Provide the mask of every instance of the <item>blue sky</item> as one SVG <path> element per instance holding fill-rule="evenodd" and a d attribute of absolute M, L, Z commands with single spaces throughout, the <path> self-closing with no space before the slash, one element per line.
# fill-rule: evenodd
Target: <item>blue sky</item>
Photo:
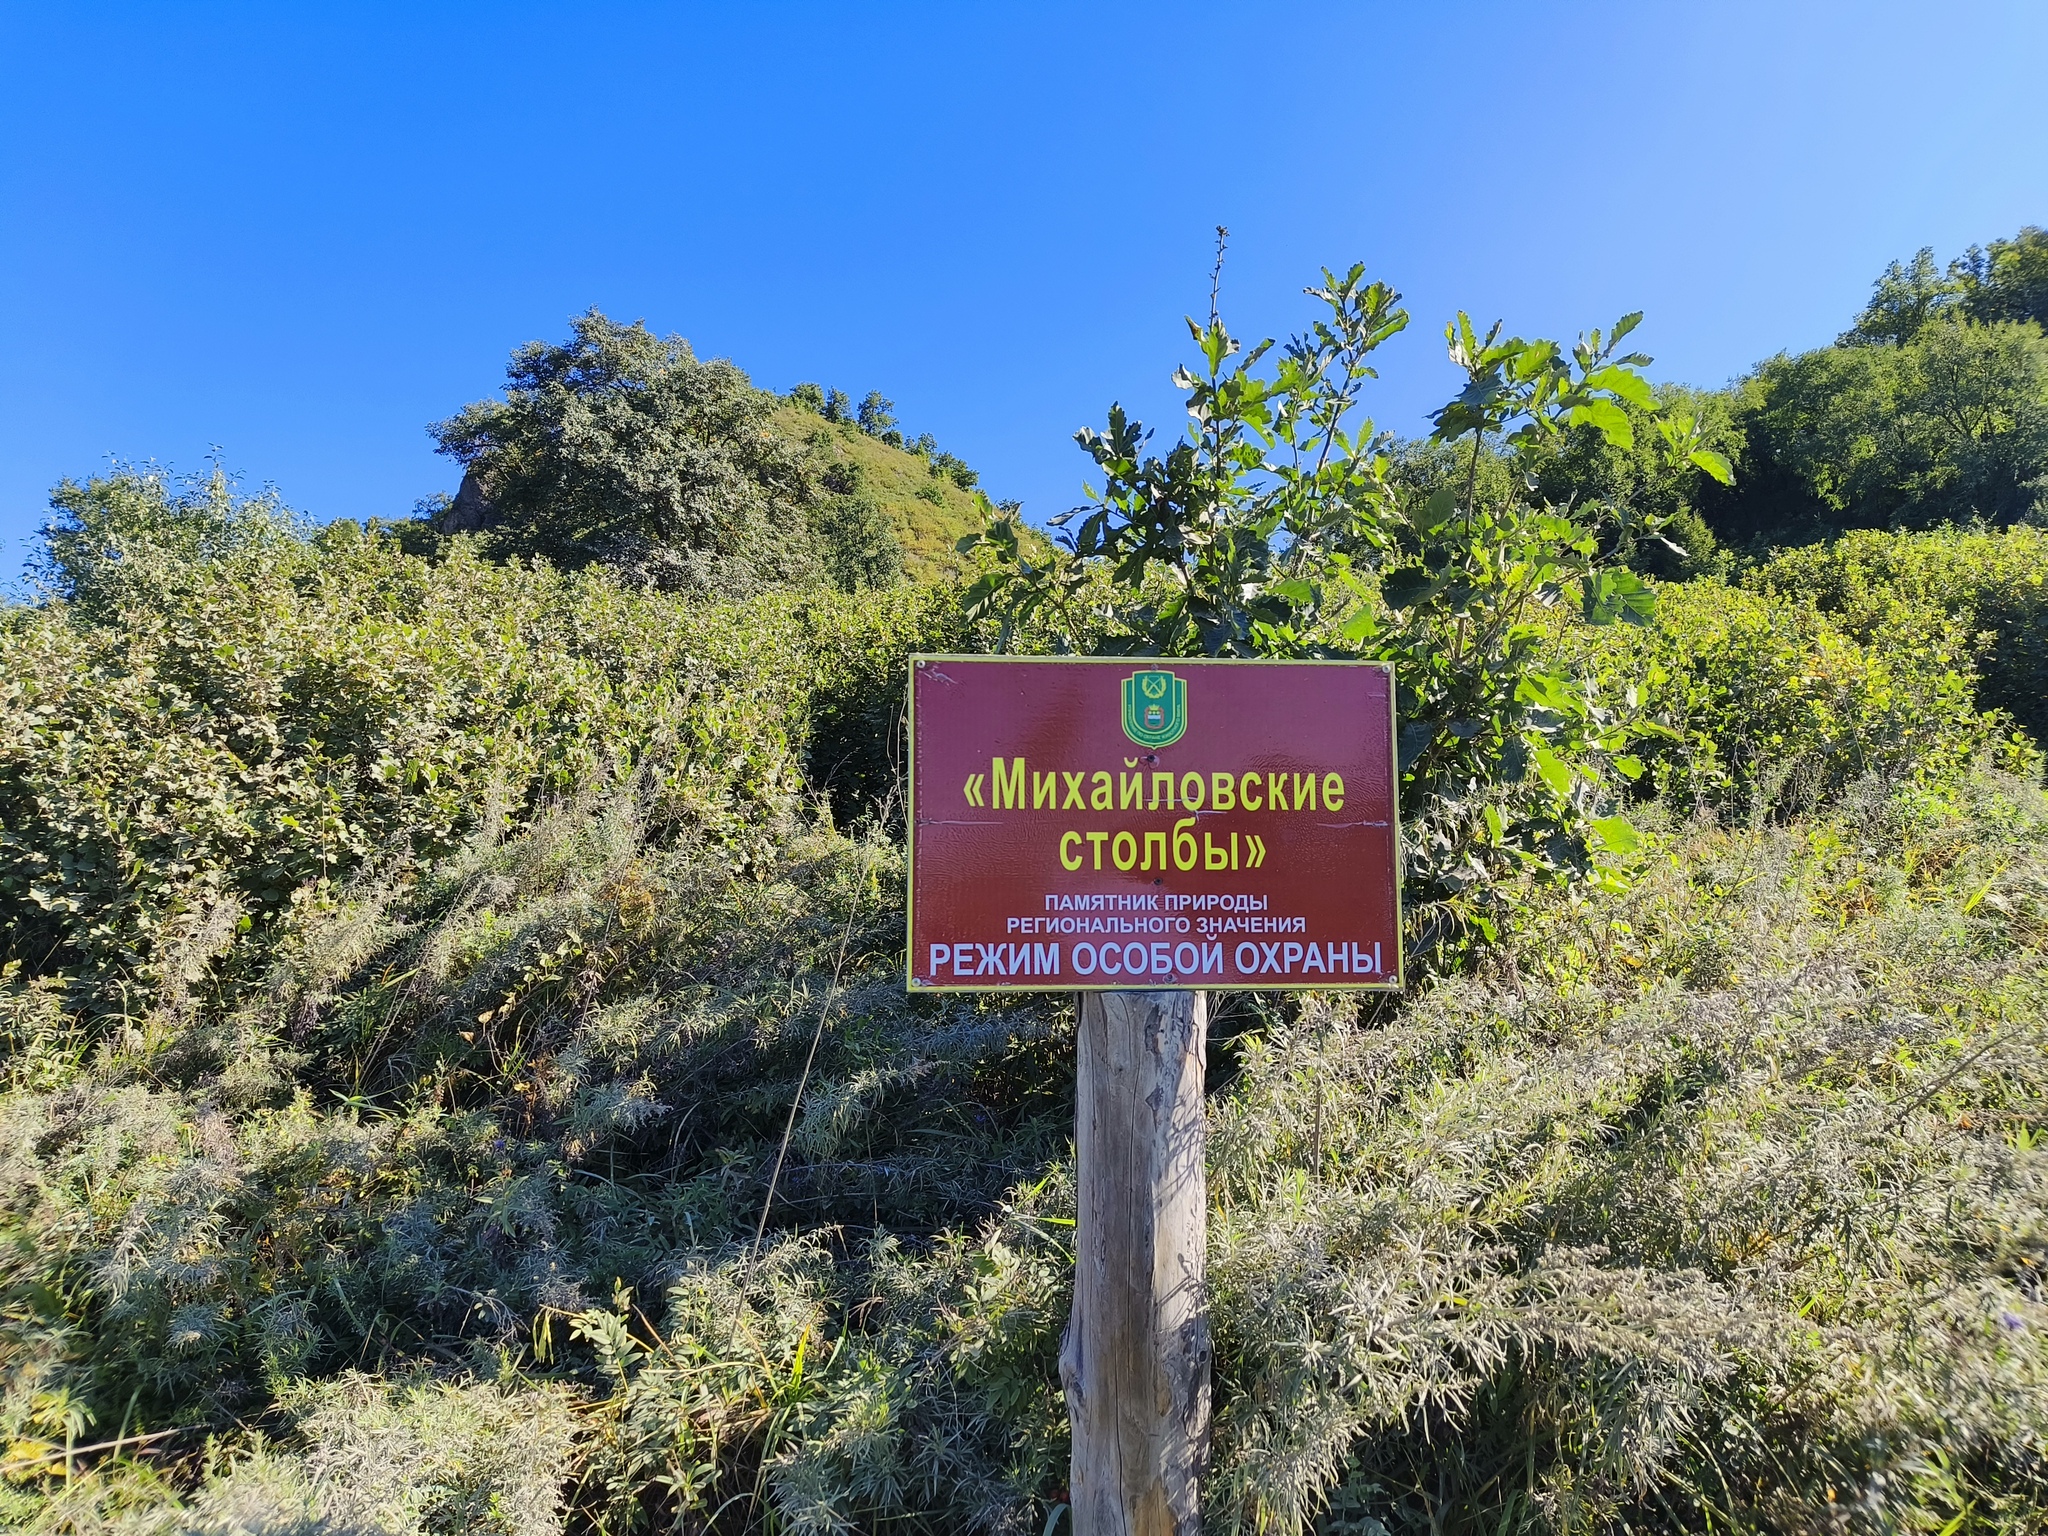
<path fill-rule="evenodd" d="M 1285 332 L 1308 314 L 1299 290 L 1322 266 L 1361 260 L 1405 292 L 1417 324 L 1389 349 L 1372 409 L 1382 425 L 1413 431 L 1450 386 L 1440 327 L 1459 306 L 1525 334 L 1568 334 L 1641 307 L 1658 377 L 1717 385 L 1773 351 L 1821 345 L 1847 324 L 1884 262 L 1930 244 L 1942 255 L 2048 218 L 2048 136 L 2039 117 L 2048 5 L 1382 5 L 36 6 L 0 3 L 0 578 L 17 571 L 54 481 L 124 458 L 198 470 L 216 445 L 228 466 L 318 517 L 396 515 L 457 479 L 422 429 L 500 384 L 507 352 L 593 304 L 733 359 L 769 388 L 807 380 L 892 396 L 909 431 L 929 431 L 1040 518 L 1078 500 L 1083 460 L 1069 438 L 1116 399 L 1172 429 L 1183 314 L 1204 308 L 1214 225 L 1232 228 L 1224 309 L 1239 332 Z"/>

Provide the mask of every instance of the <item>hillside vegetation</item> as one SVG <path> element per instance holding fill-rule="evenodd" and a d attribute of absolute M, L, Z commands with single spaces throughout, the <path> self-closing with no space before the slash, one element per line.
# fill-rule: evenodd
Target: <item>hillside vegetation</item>
<path fill-rule="evenodd" d="M 900 702 L 909 652 L 997 648 L 1387 657 L 1400 679 L 1413 986 L 1404 998 L 1220 995 L 1209 1079 L 1216 1421 L 1207 1528 L 1243 1532 L 2024 1532 L 2048 1529 L 2048 804 L 2042 788 L 2042 532 L 2028 523 L 1855 536 L 1656 581 L 1669 534 L 1738 453 L 1697 397 L 1649 389 L 1616 329 L 1573 350 L 1451 328 L 1471 384 L 1425 444 L 1341 426 L 1372 349 L 1407 322 L 1392 292 L 1351 272 L 1317 290 L 1331 317 L 1274 372 L 1212 320 L 1186 380 L 1198 408 L 1188 442 L 1151 458 L 1121 411 L 1087 435 L 1104 493 L 1049 546 L 973 496 L 966 466 L 894 446 L 880 397 L 766 399 L 647 337 L 654 404 L 592 380 L 469 418 L 494 522 L 308 527 L 273 496 L 125 471 L 59 489 L 38 604 L 0 611 L 0 1502 L 9 1525 L 48 1532 L 1059 1531 L 1068 1451 L 1056 1359 L 1071 1288 L 1072 1015 L 1062 998 L 904 993 Z M 804 521 L 779 575 L 752 552 L 655 540 L 687 483 Z M 905 554 L 890 580 L 835 580 L 826 531 L 845 498 L 884 510 Z M 559 459 L 538 424 L 584 412 L 599 426 Z M 773 442 L 705 439 L 705 399 Z M 1636 465 L 1600 497 L 1543 490 Z"/>
<path fill-rule="evenodd" d="M 948 473 L 933 471 L 932 456 L 891 444 L 847 421 L 825 422 L 800 405 L 778 408 L 769 418 L 771 427 L 787 439 L 807 444 L 825 465 L 820 477 L 840 481 L 871 496 L 889 520 L 902 549 L 904 570 L 915 579 L 933 581 L 962 569 L 955 549 L 960 539 L 978 530 L 987 518 L 983 499 Z"/>
<path fill-rule="evenodd" d="M 699 361 L 683 337 L 657 338 L 639 324 L 621 326 L 594 309 L 576 319 L 568 342 L 532 342 L 513 352 L 502 396 L 474 402 L 430 429 L 439 449 L 466 471 L 457 497 L 425 505 L 440 532 L 475 532 L 488 555 L 575 568 L 602 564 L 631 585 L 701 595 L 737 596 L 772 586 L 834 585 L 848 591 L 889 586 L 910 570 L 924 576 L 957 569 L 952 546 L 984 513 L 974 471 L 928 436 L 906 441 L 881 394 L 871 393 L 856 412 L 839 392 L 801 384 L 787 400 L 758 389 L 728 360 Z"/>
<path fill-rule="evenodd" d="M 1692 418 L 1702 445 L 1722 455 L 1735 472 L 1726 483 L 1689 460 L 1665 454 L 1657 433 L 1637 430 L 1626 442 L 1586 429 L 1522 446 L 1479 473 L 1481 492 L 1504 493 L 1514 472 L 1535 477 L 1544 500 L 1560 506 L 1602 502 L 1662 520 L 1667 541 L 1642 540 L 1629 557 L 1637 569 L 1663 577 L 1726 574 L 1783 546 L 1814 544 L 1854 531 L 1930 531 L 1947 527 L 2048 525 L 2048 236 L 2031 226 L 1939 267 L 1929 249 L 1879 275 L 1867 308 L 1832 346 L 1765 359 L 1724 389 L 1664 385 L 1618 407 L 1644 427 L 1653 409 Z M 1426 480 L 1446 470 L 1425 445 L 1405 445 L 1410 473 Z"/>

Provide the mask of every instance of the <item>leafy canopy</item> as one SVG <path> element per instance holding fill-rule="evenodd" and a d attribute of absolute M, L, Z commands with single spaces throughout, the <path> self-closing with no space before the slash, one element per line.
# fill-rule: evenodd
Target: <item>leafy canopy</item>
<path fill-rule="evenodd" d="M 656 338 L 642 324 L 620 325 L 593 309 L 573 321 L 573 337 L 564 344 L 530 343 L 513 353 L 504 399 L 475 402 L 430 429 L 441 452 L 465 466 L 487 504 L 492 538 L 507 554 L 542 557 L 568 568 L 603 562 L 634 582 L 664 590 L 730 594 L 814 580 L 820 557 L 808 511 L 813 492 L 805 451 L 773 434 L 765 424 L 773 403 L 728 361 L 699 362 L 681 337 Z"/>
<path fill-rule="evenodd" d="M 2048 327 L 2048 230 L 2026 225 L 2012 239 L 1992 241 L 1988 247 L 1973 246 L 1943 270 L 1937 267 L 1931 246 L 1921 248 L 1908 263 L 1891 262 L 1873 286 L 1872 298 L 1852 329 L 1839 338 L 1842 345 L 1871 345 L 1908 342 L 1935 320 L 1965 318 L 1981 322 L 2028 322 Z"/>
<path fill-rule="evenodd" d="M 1448 349 L 1466 384 L 1435 416 L 1432 443 L 1464 455 L 1465 475 L 1418 500 L 1394 484 L 1391 438 L 1352 418 L 1376 350 L 1409 324 L 1397 294 L 1356 266 L 1307 291 L 1324 313 L 1276 353 L 1270 339 L 1245 349 L 1213 308 L 1206 325 L 1188 321 L 1201 361 L 1173 375 L 1188 397 L 1186 432 L 1163 456 L 1146 452 L 1146 430 L 1113 405 L 1106 428 L 1076 435 L 1104 476 L 1089 505 L 1054 519 L 1056 546 L 1042 552 L 1007 518 L 961 543 L 993 558 L 969 594 L 970 610 L 1002 621 L 1001 641 L 1110 654 L 1365 658 L 1392 662 L 1397 672 L 1410 896 L 1449 904 L 1482 923 L 1496 877 L 1517 869 L 1549 875 L 1589 874 L 1599 852 L 1634 846 L 1606 771 L 1640 774 L 1628 742 L 1652 729 L 1603 679 L 1574 677 L 1544 666 L 1538 654 L 1552 611 L 1567 599 L 1586 624 L 1652 622 L 1655 592 L 1626 567 L 1601 560 L 1601 520 L 1625 515 L 1606 505 L 1563 510 L 1536 499 L 1525 483 L 1504 500 L 1477 496 L 1478 469 L 1490 445 L 1516 452 L 1588 429 L 1629 448 L 1641 422 L 1665 455 L 1726 481 L 1732 470 L 1691 416 L 1664 411 L 1639 371 L 1650 359 L 1618 350 L 1640 315 L 1567 346 L 1477 331 L 1463 313 L 1446 330 Z M 1624 535 L 1657 534 L 1658 519 L 1639 517 Z"/>
<path fill-rule="evenodd" d="M 2029 520 L 2048 512 L 2048 342 L 2033 322 L 1978 322 L 1953 313 L 1931 320 L 1898 344 L 1828 348 L 1764 363 L 1746 387 L 1738 413 L 1747 431 L 1750 454 L 1787 489 L 1765 506 L 1773 530 L 1798 531 L 1802 519 L 1828 529 L 1925 527 L 1980 518 L 1999 525 Z"/>
<path fill-rule="evenodd" d="M 1978 521 L 1999 525 L 2048 522 L 2048 347 L 2048 232 L 2031 225 L 1940 266 L 1930 247 L 1885 268 L 1855 323 L 1831 347 L 1769 358 L 1703 408 L 1731 453 L 1744 472 L 1739 493 L 1704 487 L 1692 500 L 1707 528 L 1720 539 L 1757 552 L 1861 529 L 1911 530 Z"/>

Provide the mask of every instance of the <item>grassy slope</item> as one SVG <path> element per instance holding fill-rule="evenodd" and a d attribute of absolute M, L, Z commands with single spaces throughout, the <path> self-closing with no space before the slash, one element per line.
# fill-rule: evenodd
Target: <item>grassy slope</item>
<path fill-rule="evenodd" d="M 975 494 L 942 477 L 932 475 L 924 461 L 905 451 L 891 447 L 846 423 L 829 423 L 799 407 L 785 406 L 769 418 L 773 429 L 795 441 L 810 441 L 821 459 L 857 463 L 863 473 L 863 486 L 889 514 L 904 545 L 906 566 L 912 577 L 929 578 L 959 568 L 954 542 L 982 525 Z M 935 490 L 941 499 L 935 503 L 918 494 Z"/>

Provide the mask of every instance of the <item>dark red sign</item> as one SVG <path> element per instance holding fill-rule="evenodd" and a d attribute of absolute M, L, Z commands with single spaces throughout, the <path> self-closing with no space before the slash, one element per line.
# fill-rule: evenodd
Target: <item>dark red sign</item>
<path fill-rule="evenodd" d="M 1401 984 L 1396 765 L 1392 669 L 1377 663 L 922 656 L 911 658 L 911 891 L 907 985 L 912 989 L 1398 988 Z"/>

